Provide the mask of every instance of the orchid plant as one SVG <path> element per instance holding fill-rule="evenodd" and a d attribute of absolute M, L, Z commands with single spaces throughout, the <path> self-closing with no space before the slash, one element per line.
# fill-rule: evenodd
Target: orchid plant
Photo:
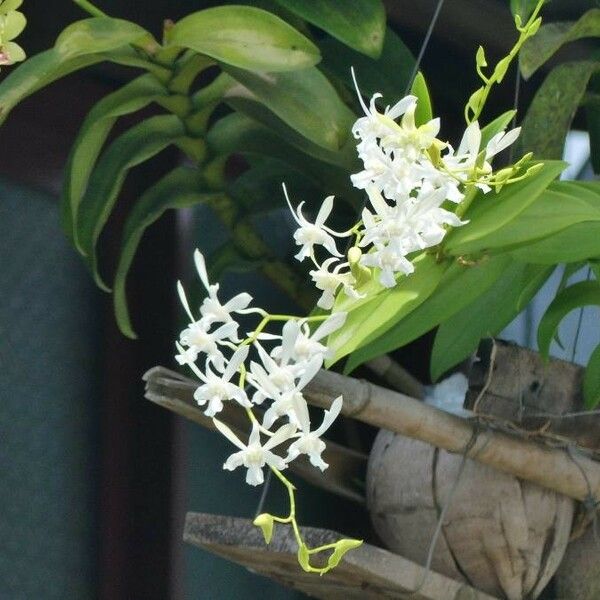
<path fill-rule="evenodd" d="M 483 49 L 477 53 L 476 67 L 484 85 L 470 97 L 465 112 L 467 125 L 457 149 L 438 138 L 441 126 L 438 118 L 415 119 L 421 99 L 411 93 L 380 112 L 376 102 L 382 94 L 375 94 L 366 105 L 353 72 L 355 87 L 364 114 L 351 127 L 362 169 L 351 176 L 352 184 L 369 198 L 356 224 L 346 231 L 337 231 L 326 224 L 334 209 L 334 196 L 326 196 L 313 222 L 304 213 L 304 201 L 295 208 L 284 184 L 283 193 L 297 226 L 293 236 L 298 249 L 295 259 L 312 262 L 311 279 L 321 293 L 316 310 L 309 316 L 274 315 L 251 305 L 252 297 L 244 291 L 223 304 L 218 297 L 219 286 L 209 281 L 205 259 L 198 249 L 194 255 L 197 272 L 207 294 L 196 315 L 192 309 L 182 286 L 178 284 L 179 297 L 190 321 L 178 338 L 176 361 L 189 367 L 201 383 L 193 396 L 217 429 L 237 449 L 222 465 L 228 471 L 244 466 L 248 485 L 264 484 L 264 468 L 269 468 L 289 492 L 290 512 L 285 518 L 264 513 L 255 519 L 269 544 L 276 523 L 291 524 L 298 546 L 298 561 L 305 571 L 323 574 L 336 566 L 345 552 L 361 544 L 361 540 L 345 539 L 319 548 L 308 548 L 302 538 L 296 518 L 294 486 L 282 473 L 292 461 L 305 454 L 313 466 L 322 470 L 328 468 L 321 455 L 327 446 L 322 437 L 342 410 L 343 398 L 337 397 L 317 428 L 312 425 L 303 391 L 325 363 L 332 363 L 343 355 L 343 349 L 357 330 L 347 326 L 347 316 L 375 298 L 379 304 L 393 296 L 395 289 L 425 273 L 428 279 L 427 260 L 441 272 L 460 260 L 446 257 L 443 244 L 450 231 L 470 228 L 468 210 L 474 202 L 488 203 L 488 195 L 544 175 L 545 165 L 527 154 L 514 163 L 494 171 L 491 161 L 516 141 L 521 128 L 505 129 L 509 119 L 504 118 L 482 131 L 478 121 L 491 87 L 501 80 L 522 44 L 540 28 L 540 0 L 524 25 L 517 16 L 518 40 L 509 54 L 488 77 L 482 70 L 486 65 Z M 218 418 L 226 402 L 232 402 L 247 412 L 250 432 L 246 443 Z M 237 315 L 255 315 L 258 323 L 253 331 L 241 335 Z M 331 550 L 326 566 L 313 566 L 310 558 Z M 396 302 L 403 303 L 402 296 L 395 296 Z M 338 240 L 346 244 L 342 252 Z M 428 296 L 421 292 L 421 302 Z"/>

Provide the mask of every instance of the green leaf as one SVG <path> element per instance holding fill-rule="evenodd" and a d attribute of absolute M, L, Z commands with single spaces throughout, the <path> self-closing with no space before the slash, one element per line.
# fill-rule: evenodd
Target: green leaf
<path fill-rule="evenodd" d="M 377 58 L 381 52 L 385 33 L 386 17 L 383 5 L 380 0 L 328 0 L 275 0 L 280 4 L 303 19 L 320 28 L 350 47 L 373 58 Z"/>
<path fill-rule="evenodd" d="M 234 113 L 219 120 L 209 131 L 206 138 L 209 148 L 213 153 L 224 155 L 235 153 L 272 157 L 293 166 L 307 175 L 314 182 L 330 193 L 342 196 L 346 199 L 361 201 L 362 195 L 350 185 L 347 168 L 340 168 L 315 159 L 310 155 L 316 146 L 307 147 L 308 141 L 294 134 L 293 130 L 285 131 L 284 124 L 280 123 L 280 135 L 242 114 Z"/>
<path fill-rule="evenodd" d="M 71 149 L 65 172 L 61 202 L 62 206 L 61 211 L 64 230 L 73 241 L 76 222 L 74 218 L 86 189 L 89 177 L 95 165 L 100 151 L 118 117 L 137 111 L 157 99 L 168 96 L 168 91 L 153 75 L 147 74 L 136 79 L 99 101 L 88 114 Z"/>
<path fill-rule="evenodd" d="M 125 44 L 138 39 L 142 35 L 150 35 L 144 30 L 133 24 L 121 20 L 102 17 L 83 20 L 75 23 L 66 28 L 59 37 L 55 47 L 30 58 L 7 76 L 0 84 L 0 123 L 4 120 L 15 105 L 39 89 L 58 79 L 78 70 L 105 60 L 112 60 L 113 62 L 157 70 L 165 70 L 139 57 L 132 48 Z"/>
<path fill-rule="evenodd" d="M 586 12 L 577 22 L 560 22 L 543 25 L 539 30 L 536 35 L 526 41 L 520 52 L 520 66 L 523 77 L 527 79 L 555 53 L 560 47 L 569 42 L 588 37 L 600 37 L 600 9 L 596 8 Z"/>
<path fill-rule="evenodd" d="M 328 568 L 332 569 L 338 566 L 343 557 L 347 552 L 357 548 L 362 545 L 363 541 L 354 539 L 342 539 L 335 543 L 334 551 L 330 556 L 328 560 Z"/>
<path fill-rule="evenodd" d="M 296 168 L 283 162 L 278 159 L 264 158 L 256 161 L 249 169 L 234 179 L 227 187 L 227 192 L 238 205 L 250 211 L 255 215 L 261 212 L 283 207 L 284 200 L 282 196 L 282 182 L 284 182 L 293 195 L 306 201 L 308 206 L 315 206 L 323 200 L 323 190 Z"/>
<path fill-rule="evenodd" d="M 507 256 L 498 256 L 481 262 L 473 266 L 463 266 L 454 262 L 444 274 L 437 288 L 422 304 L 375 339 L 351 354 L 343 371 L 349 373 L 368 360 L 399 348 L 418 338 L 446 320 L 485 293 L 500 277 L 511 261 Z"/>
<path fill-rule="evenodd" d="M 387 104 L 393 104 L 396 100 L 405 95 L 414 66 L 415 60 L 411 52 L 393 30 L 389 28 L 386 31 L 381 56 L 375 60 L 355 51 L 333 39 L 325 39 L 320 44 L 323 60 L 322 66 L 341 80 L 353 96 L 355 92 L 351 74 L 351 67 L 354 67 L 363 95 L 368 98 L 378 91 L 382 93 Z"/>
<path fill-rule="evenodd" d="M 458 248 L 463 248 L 499 229 L 514 219 L 528 207 L 548 186 L 560 173 L 565 168 L 566 163 L 559 161 L 546 161 L 542 168 L 522 181 L 505 186 L 499 193 L 479 193 L 467 212 L 465 218 L 469 221 L 468 225 L 452 230 L 447 236 L 444 246 L 447 251 L 453 254 L 461 254 Z"/>
<path fill-rule="evenodd" d="M 431 101 L 427 85 L 423 74 L 419 71 L 415 77 L 411 89 L 411 93 L 417 97 L 417 108 L 415 112 L 415 122 L 417 126 L 419 126 L 431 120 L 433 115 Z"/>
<path fill-rule="evenodd" d="M 430 369 L 432 380 L 436 381 L 441 375 L 462 361 L 474 352 L 482 338 L 496 335 L 518 315 L 522 305 L 530 300 L 553 270 L 543 266 L 514 263 L 506 267 L 500 278 L 484 293 L 440 325 L 433 345 Z"/>
<path fill-rule="evenodd" d="M 510 255 L 516 260 L 524 262 L 531 262 L 541 264 L 554 265 L 566 262 L 576 262 L 600 256 L 600 223 L 596 221 L 578 223 L 546 237 L 510 251 Z"/>
<path fill-rule="evenodd" d="M 513 219 L 498 229 L 485 236 L 465 242 L 454 240 L 447 250 L 454 255 L 462 255 L 481 251 L 515 247 L 535 240 L 539 240 L 577 223 L 585 221 L 600 221 L 600 185 L 596 182 L 581 182 L 557 181 L 550 184 L 535 200 Z"/>
<path fill-rule="evenodd" d="M 598 345 L 592 353 L 589 359 L 584 376 L 583 385 L 583 393 L 585 402 L 585 406 L 589 411 L 597 408 L 600 403 L 600 345 Z"/>
<path fill-rule="evenodd" d="M 132 327 L 126 299 L 126 278 L 140 241 L 146 229 L 163 215 L 166 210 L 170 209 L 183 208 L 210 201 L 221 194 L 203 192 L 202 179 L 199 171 L 189 167 L 178 167 L 155 184 L 145 192 L 131 210 L 124 227 L 122 245 L 114 282 L 114 294 L 113 298 L 116 320 L 122 333 L 128 337 L 133 338 L 137 337 Z"/>
<path fill-rule="evenodd" d="M 169 32 L 168 44 L 188 48 L 216 59 L 230 65 L 253 71 L 267 71 L 271 72 L 288 71 L 310 67 L 320 61 L 319 49 L 303 35 L 279 18 L 263 10 L 247 6 L 232 5 L 206 9 L 192 14 L 177 22 Z"/>
<path fill-rule="evenodd" d="M 226 71 L 242 85 L 233 86 L 224 94 L 227 100 L 233 100 L 237 97 L 257 99 L 289 126 L 314 143 L 332 151 L 337 151 L 348 141 L 352 125 L 356 119 L 354 113 L 342 102 L 333 86 L 321 72 L 315 67 L 287 73 L 255 73 L 225 66 Z"/>
<path fill-rule="evenodd" d="M 146 30 L 134 23 L 124 20 L 107 17 L 94 17 L 73 23 L 63 30 L 56 40 L 54 48 L 64 61 L 85 55 L 105 52 L 134 43 L 151 36 Z"/>
<path fill-rule="evenodd" d="M 267 513 L 262 513 L 255 518 L 253 522 L 254 525 L 262 529 L 263 534 L 266 544 L 269 544 L 272 538 L 274 527 L 274 521 L 273 516 Z"/>
<path fill-rule="evenodd" d="M 414 260 L 415 270 L 411 275 L 401 277 L 394 288 L 385 289 L 374 297 L 361 304 L 356 308 L 350 309 L 343 328 L 333 333 L 328 339 L 328 347 L 332 350 L 333 357 L 329 363 L 331 364 L 371 342 L 385 331 L 397 323 L 426 300 L 435 290 L 448 266 L 448 263 L 438 263 L 432 255 L 421 255 Z"/>
<path fill-rule="evenodd" d="M 520 137 L 519 148 L 523 153 L 532 151 L 538 158 L 549 159 L 562 157 L 565 139 L 577 110 L 582 100 L 589 81 L 592 76 L 600 67 L 599 63 L 594 61 L 565 62 L 552 70 L 538 90 L 527 112 L 522 124 L 522 132 Z"/>
<path fill-rule="evenodd" d="M 600 305 L 600 284 L 596 281 L 583 281 L 570 286 L 558 294 L 551 303 L 542 318 L 538 327 L 537 340 L 540 354 L 544 357 L 548 358 L 551 343 L 558 329 L 559 325 L 562 320 L 568 313 L 577 308 L 588 305 Z"/>
<path fill-rule="evenodd" d="M 107 290 L 97 271 L 95 247 L 100 233 L 108 219 L 126 176 L 130 169 L 157 154 L 185 134 L 183 125 L 177 117 L 170 115 L 153 117 L 133 127 L 114 141 L 103 154 L 90 177 L 88 187 L 80 205 L 77 217 L 78 229 L 75 241 L 80 252 L 84 256 L 97 284 L 102 288 Z"/>

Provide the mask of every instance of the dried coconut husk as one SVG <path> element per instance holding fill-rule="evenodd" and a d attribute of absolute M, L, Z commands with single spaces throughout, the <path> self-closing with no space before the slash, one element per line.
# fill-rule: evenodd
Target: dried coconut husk
<path fill-rule="evenodd" d="M 575 503 L 569 498 L 467 459 L 444 520 L 441 534 L 433 554 L 432 569 L 455 579 L 464 580 L 487 593 L 512 600 L 538 597 L 558 567 L 568 543 Z M 370 456 L 367 480 L 367 501 L 375 528 L 385 545 L 403 556 L 421 564 L 425 563 L 440 512 L 447 502 L 461 467 L 462 457 L 432 447 L 427 444 L 383 430 L 378 434 Z"/>
<path fill-rule="evenodd" d="M 596 531 L 592 523 L 582 536 L 570 542 L 555 576 L 555 586 L 556 600 L 598 600 L 600 596 L 600 532 Z"/>

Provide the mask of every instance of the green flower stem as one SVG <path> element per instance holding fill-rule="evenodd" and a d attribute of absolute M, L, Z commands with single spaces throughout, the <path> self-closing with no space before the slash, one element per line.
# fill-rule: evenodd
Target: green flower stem
<path fill-rule="evenodd" d="M 520 17 L 516 17 L 517 28 L 519 35 L 517 41 L 507 56 L 498 63 L 492 75 L 488 78 L 481 72 L 481 68 L 478 65 L 477 70 L 485 85 L 481 89 L 481 96 L 475 109 L 471 108 L 473 114 L 469 116 L 469 103 L 465 108 L 465 119 L 468 124 L 472 123 L 479 118 L 484 108 L 491 89 L 493 85 L 502 81 L 508 67 L 517 55 L 525 41 L 535 33 L 537 29 L 534 24 L 545 1 L 546 0 L 538 0 L 535 8 L 524 26 L 520 26 Z"/>
<path fill-rule="evenodd" d="M 88 0 L 73 0 L 73 2 L 89 14 L 94 17 L 107 17 L 108 15 L 100 9 L 94 5 Z"/>

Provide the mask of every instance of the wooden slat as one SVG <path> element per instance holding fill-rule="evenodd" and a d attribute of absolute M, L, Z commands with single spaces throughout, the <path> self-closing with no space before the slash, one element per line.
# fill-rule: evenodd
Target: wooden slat
<path fill-rule="evenodd" d="M 364 489 L 360 482 L 365 482 L 367 455 L 327 440 L 327 447 L 323 454 L 323 458 L 330 466 L 323 472 L 311 465 L 305 457 L 300 457 L 290 464 L 290 470 L 308 482 L 330 492 L 361 504 L 365 504 Z M 214 429 L 212 419 L 206 416 L 193 398 L 193 394 L 198 385 L 195 381 L 163 367 L 154 367 L 143 376 L 146 384 L 145 398 L 207 428 Z M 248 434 L 248 421 L 244 412 L 231 403 L 225 403 L 224 409 L 218 417 L 224 422 L 243 440 Z M 260 409 L 254 411 L 259 413 Z"/>
<path fill-rule="evenodd" d="M 338 567 L 323 576 L 305 573 L 297 563 L 297 546 L 290 526 L 277 525 L 271 542 L 267 547 L 259 529 L 246 519 L 200 513 L 187 513 L 184 534 L 185 541 L 244 566 L 253 571 L 271 578 L 288 587 L 302 591 L 311 597 L 326 600 L 373 600 L 387 598 L 418 600 L 493 600 L 493 597 L 471 587 L 431 571 L 427 572 L 419 565 L 387 551 L 368 544 L 364 544 L 348 553 Z M 300 529 L 306 542 L 311 547 L 333 542 L 343 536 L 330 530 L 305 527 Z"/>

